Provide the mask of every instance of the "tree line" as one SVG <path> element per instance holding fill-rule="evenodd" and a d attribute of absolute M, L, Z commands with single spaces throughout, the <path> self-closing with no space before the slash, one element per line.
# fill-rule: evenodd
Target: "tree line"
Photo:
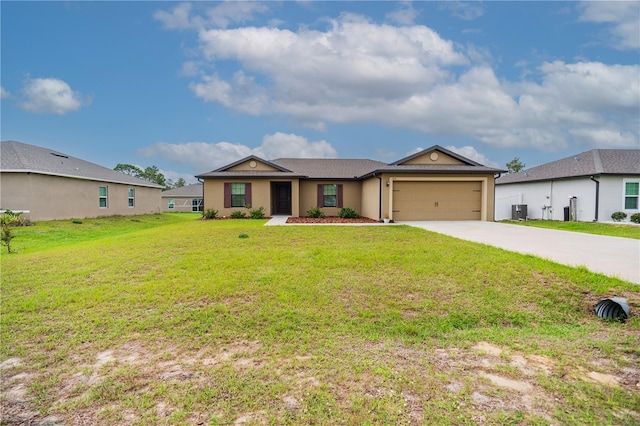
<path fill-rule="evenodd" d="M 144 170 L 134 165 L 128 164 L 122 164 L 120 163 L 113 169 L 131 176 L 137 177 L 159 185 L 165 190 L 182 187 L 186 185 L 186 181 L 182 178 L 179 178 L 175 183 L 170 179 L 166 179 L 164 175 L 159 170 L 155 165 L 147 167 Z"/>

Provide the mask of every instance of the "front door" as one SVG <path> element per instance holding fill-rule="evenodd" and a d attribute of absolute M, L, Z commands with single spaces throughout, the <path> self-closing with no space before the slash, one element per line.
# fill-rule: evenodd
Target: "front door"
<path fill-rule="evenodd" d="M 275 208 L 274 210 L 275 214 L 291 215 L 291 182 L 279 182 L 274 184 L 275 191 Z"/>

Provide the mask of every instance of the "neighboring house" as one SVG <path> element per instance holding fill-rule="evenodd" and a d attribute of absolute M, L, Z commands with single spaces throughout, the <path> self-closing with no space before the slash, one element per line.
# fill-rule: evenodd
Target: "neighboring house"
<path fill-rule="evenodd" d="M 517 208 L 522 212 L 522 207 L 513 207 L 526 205 L 526 216 L 531 219 L 594 221 L 610 221 L 612 213 L 619 211 L 626 212 L 628 216 L 638 212 L 638 203 L 640 180 L 640 149 L 596 149 L 539 166 L 501 177 L 496 180 L 496 220 L 512 219 Z"/>
<path fill-rule="evenodd" d="M 95 217 L 121 215 L 135 215 L 161 212 L 161 194 L 162 186 L 49 149 L 13 141 L 2 141 L 0 145 L 0 208 L 18 211 L 28 211 L 28 216 L 32 221 Z"/>
<path fill-rule="evenodd" d="M 352 208 L 362 216 L 377 219 L 385 217 L 396 220 L 475 220 L 492 221 L 494 217 L 494 176 L 503 170 L 486 167 L 436 145 L 430 148 L 390 164 L 366 159 L 317 159 L 283 158 L 269 161 L 253 156 L 248 157 L 210 172 L 196 176 L 204 182 L 204 209 L 218 209 L 218 216 L 229 216 L 233 211 L 263 207 L 267 216 L 278 215 L 306 216 L 309 209 L 319 207 L 326 216 L 336 216 L 342 207 Z"/>
<path fill-rule="evenodd" d="M 162 192 L 162 212 L 203 212 L 203 185 L 199 183 L 197 184 L 191 184 L 165 191 Z"/>

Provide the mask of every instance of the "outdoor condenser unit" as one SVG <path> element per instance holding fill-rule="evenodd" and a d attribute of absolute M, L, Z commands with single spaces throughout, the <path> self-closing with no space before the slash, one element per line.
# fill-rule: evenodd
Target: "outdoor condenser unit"
<path fill-rule="evenodd" d="M 527 205 L 519 204 L 517 205 L 512 205 L 512 220 L 524 220 L 527 218 L 528 214 L 527 209 Z"/>

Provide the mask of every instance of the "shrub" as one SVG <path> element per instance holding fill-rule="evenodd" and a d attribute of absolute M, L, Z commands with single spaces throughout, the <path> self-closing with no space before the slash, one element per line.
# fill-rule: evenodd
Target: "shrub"
<path fill-rule="evenodd" d="M 252 219 L 262 219 L 265 217 L 264 208 L 265 207 L 260 207 L 256 209 L 250 209 L 249 212 L 249 217 Z"/>
<path fill-rule="evenodd" d="M 619 211 L 617 212 L 612 213 L 611 217 L 614 221 L 619 222 L 623 220 L 627 217 L 627 214 Z"/>
<path fill-rule="evenodd" d="M 244 233 L 240 234 L 239 233 L 239 238 L 244 239 L 249 238 L 248 234 Z"/>
<path fill-rule="evenodd" d="M 212 209 L 208 209 L 203 213 L 203 217 L 207 219 L 216 219 L 218 212 L 217 210 Z"/>
<path fill-rule="evenodd" d="M 14 252 L 11 247 L 11 241 L 15 236 L 12 229 L 16 226 L 22 226 L 28 224 L 22 217 L 21 219 L 22 212 L 16 213 L 10 210 L 6 210 L 3 214 L 0 215 L 1 235 L 1 241 L 7 248 L 8 253 Z"/>
<path fill-rule="evenodd" d="M 357 212 L 353 209 L 349 207 L 344 207 L 340 209 L 339 213 L 339 217 L 344 218 L 357 218 L 358 216 Z"/>
<path fill-rule="evenodd" d="M 246 215 L 243 211 L 235 211 L 231 213 L 230 217 L 233 219 L 243 219 L 247 216 Z"/>
<path fill-rule="evenodd" d="M 307 213 L 308 217 L 315 218 L 321 218 L 325 217 L 324 213 L 321 211 L 319 207 L 315 207 L 307 211 Z"/>
<path fill-rule="evenodd" d="M 640 213 L 635 213 L 630 217 L 630 221 L 634 223 L 640 224 Z"/>
<path fill-rule="evenodd" d="M 79 220 L 75 219 L 77 220 L 72 220 L 72 223 L 75 224 L 81 224 L 83 223 L 82 220 Z"/>

